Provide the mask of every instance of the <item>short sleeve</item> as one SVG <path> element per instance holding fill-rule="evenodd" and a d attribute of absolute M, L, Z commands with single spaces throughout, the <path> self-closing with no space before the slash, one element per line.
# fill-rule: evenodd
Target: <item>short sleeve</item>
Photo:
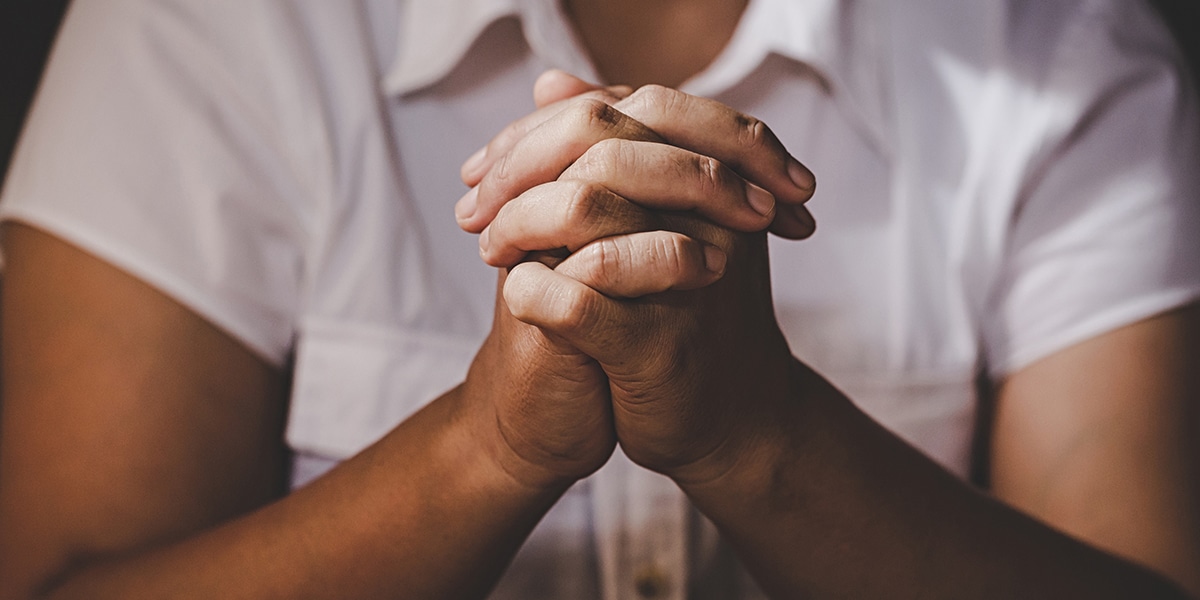
<path fill-rule="evenodd" d="M 24 222 L 53 234 L 146 281 L 217 325 L 274 364 L 282 364 L 290 351 L 303 278 L 307 214 L 311 204 L 313 148 L 286 120 L 287 74 L 293 65 L 262 49 L 272 40 L 264 2 L 137 0 L 72 3 L 8 177 L 0 209 L 0 218 Z"/>
<path fill-rule="evenodd" d="M 1193 86 L 1164 29 L 1142 12 L 1126 8 L 1122 13 L 1089 15 L 1064 41 L 1061 55 L 1045 91 L 1045 104 L 1066 124 L 1057 138 L 1046 139 L 1037 160 L 1032 161 L 1010 221 L 1005 250 L 982 334 L 992 375 L 1000 377 L 1080 341 L 1194 301 L 1200 294 L 1200 113 Z"/>

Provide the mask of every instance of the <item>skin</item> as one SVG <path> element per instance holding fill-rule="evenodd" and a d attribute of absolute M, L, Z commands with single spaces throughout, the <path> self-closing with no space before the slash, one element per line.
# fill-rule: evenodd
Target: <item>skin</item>
<path fill-rule="evenodd" d="M 481 253 L 492 265 L 513 267 L 504 292 L 515 316 L 560 336 L 600 363 L 611 383 L 617 435 L 625 452 L 644 466 L 672 477 L 734 544 L 764 586 L 777 597 L 1156 597 L 1186 597 L 1182 589 L 1198 590 L 1197 461 L 1194 363 L 1200 346 L 1200 309 L 1189 307 L 1125 327 L 1060 352 L 1013 375 L 1000 386 L 993 465 L 995 496 L 985 496 L 953 477 L 871 421 L 834 388 L 788 355 L 772 315 L 762 234 L 735 233 L 689 219 L 674 219 L 667 226 L 720 247 L 728 258 L 725 277 L 713 285 L 684 294 L 670 292 L 630 301 L 599 292 L 566 261 L 552 270 L 537 261 L 510 265 L 506 260 L 523 252 L 579 243 L 578 232 L 604 230 L 603 226 L 576 222 L 562 228 L 557 240 L 543 229 L 550 222 L 541 192 L 506 200 L 507 187 L 489 183 L 489 177 L 525 181 L 514 166 L 551 152 L 512 141 L 494 144 L 485 154 L 505 164 L 502 178 L 473 163 L 475 213 L 497 214 Z M 656 105 L 677 113 L 707 101 L 659 88 L 643 88 L 614 104 L 635 113 Z M 586 152 L 559 176 L 559 183 L 580 178 L 618 188 L 628 183 L 592 166 Z M 665 173 L 659 153 L 629 151 L 615 155 L 640 157 Z M 541 143 L 535 127 L 559 128 L 536 113 L 527 139 Z M 619 239 L 597 237 L 593 245 L 618 244 Z M 1180 589 L 1135 562 L 1173 578 Z M 573 142 L 561 141 L 563 155 L 572 156 Z M 718 349 L 696 356 L 694 347 Z"/>
<path fill-rule="evenodd" d="M 597 362 L 514 316 L 498 293 L 495 323 L 462 385 L 436 400 L 368 449 L 301 491 L 282 497 L 284 452 L 281 433 L 288 372 L 265 363 L 234 339 L 139 280 L 46 233 L 16 222 L 4 225 L 5 285 L 2 310 L 3 411 L 0 457 L 0 598 L 127 598 L 131 596 L 221 598 L 467 598 L 484 596 L 533 526 L 570 484 L 603 465 L 616 443 L 609 386 Z M 586 251 L 571 260 L 595 287 L 617 296 L 702 287 L 721 275 L 723 257 L 681 236 L 666 246 L 634 234 L 629 242 L 669 252 L 648 264 L 609 263 Z M 708 219 L 758 231 L 772 220 L 748 203 L 746 183 L 730 175 L 724 188 L 714 188 L 682 171 L 670 175 L 687 197 L 704 200 Z M 752 162 L 773 166 L 754 184 L 773 196 L 796 194 L 779 147 L 762 147 Z M 701 113 L 687 130 L 728 131 L 729 113 Z M 630 288 L 626 271 L 638 273 L 641 282 Z"/>
<path fill-rule="evenodd" d="M 581 40 L 588 49 L 598 73 L 607 81 L 620 82 L 638 87 L 654 83 L 676 88 L 693 74 L 702 71 L 724 47 L 749 0 L 657 0 L 650 2 L 639 0 L 563 0 L 564 9 L 574 24 Z M 670 35 L 663 35 L 664 26 L 669 27 Z"/>
<path fill-rule="evenodd" d="M 3 406 L 0 471 L 0 598 L 213 597 L 279 598 L 478 597 L 484 595 L 529 530 L 569 484 L 600 466 L 618 441 L 639 463 L 672 476 L 733 543 L 766 587 L 780 597 L 1180 597 L 1163 579 L 1131 563 L 1094 549 L 965 486 L 870 421 L 816 375 L 789 357 L 771 312 L 762 229 L 772 223 L 792 238 L 812 233 L 802 204 L 812 193 L 757 122 L 706 104 L 662 118 L 681 98 L 664 89 L 602 91 L 553 74 L 534 91 L 544 109 L 510 129 L 463 170 L 475 193 L 457 212 L 464 229 L 489 232 L 482 254 L 492 264 L 509 264 L 539 249 L 576 248 L 568 257 L 521 263 L 499 279 L 495 323 L 464 383 L 308 488 L 280 498 L 281 420 L 287 375 L 152 288 L 47 234 L 13 223 L 4 228 Z M 1194 403 L 1195 312 L 1189 309 L 1133 325 L 1061 352 L 1012 376 L 1001 386 L 994 467 L 1000 498 L 1196 589 Z M 681 348 L 712 347 L 715 338 L 728 348 L 677 367 Z M 773 214 L 753 209 L 747 180 L 774 197 Z M 591 151 L 604 140 L 656 141 L 647 131 L 676 149 L 635 145 Z M 576 199 L 578 210 L 543 222 L 554 197 Z M 1049 390 L 1071 419 L 1052 419 L 1041 400 Z M 538 171 L 524 156 L 559 157 L 561 170 Z M 688 193 L 666 197 L 651 192 L 663 176 Z M 673 169 L 631 171 L 630 156 Z M 536 137 L 533 132 L 550 122 L 564 127 L 558 136 Z M 638 184 L 615 192 L 617 175 L 631 173 Z M 724 131 L 750 131 L 730 151 Z M 595 101 L 623 105 L 601 120 Z M 696 215 L 679 213 L 680 198 L 691 198 Z M 1092 511 L 1071 510 L 1072 498 L 1086 498 Z M 1129 414 L 1130 390 L 1145 410 Z"/>

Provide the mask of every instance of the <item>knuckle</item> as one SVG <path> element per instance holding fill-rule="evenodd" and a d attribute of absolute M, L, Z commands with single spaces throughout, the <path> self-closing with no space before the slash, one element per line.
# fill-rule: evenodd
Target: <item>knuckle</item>
<path fill-rule="evenodd" d="M 647 107 L 652 107 L 666 111 L 672 108 L 678 100 L 680 93 L 670 88 L 656 84 L 649 84 L 640 87 L 632 94 L 631 99 Z"/>
<path fill-rule="evenodd" d="M 736 122 L 737 144 L 747 148 L 762 148 L 769 147 L 773 135 L 767 125 L 757 118 L 739 113 L 735 118 Z"/>
<path fill-rule="evenodd" d="M 485 180 L 489 189 L 507 189 L 513 178 L 514 172 L 511 153 L 505 153 L 497 159 Z"/>
<path fill-rule="evenodd" d="M 618 277 L 615 273 L 619 270 L 623 259 L 621 250 L 610 240 L 606 239 L 590 244 L 580 251 L 580 281 L 586 285 L 601 290 L 609 289 Z"/>
<path fill-rule="evenodd" d="M 607 138 L 597 142 L 589 149 L 588 153 L 592 155 L 593 160 L 609 163 L 619 163 L 628 158 L 629 149 L 629 145 L 626 140 L 619 138 Z"/>
<path fill-rule="evenodd" d="M 562 207 L 561 225 L 564 229 L 573 233 L 574 246 L 568 244 L 570 250 L 574 251 L 588 243 L 614 234 L 657 229 L 658 216 L 632 204 L 614 193 L 604 184 L 584 179 L 570 181 L 572 191 Z"/>
<path fill-rule="evenodd" d="M 628 147 L 624 140 L 617 138 L 606 138 L 595 143 L 585 151 L 571 168 L 574 176 L 589 179 L 607 180 L 617 174 L 623 164 L 628 158 Z"/>
<path fill-rule="evenodd" d="M 694 160 L 694 166 L 697 176 L 697 182 L 699 186 L 699 191 L 706 197 L 718 194 L 728 189 L 731 184 L 731 173 L 721 162 L 714 158 L 705 156 L 696 156 Z"/>
<path fill-rule="evenodd" d="M 603 239 L 594 245 L 594 263 L 599 279 L 608 284 L 617 277 L 621 271 L 630 267 L 632 262 L 632 256 L 622 244 L 613 239 Z"/>
<path fill-rule="evenodd" d="M 607 103 L 599 99 L 593 98 L 582 98 L 573 106 L 571 116 L 573 126 L 579 131 L 609 131 L 619 124 L 621 116 L 617 110 Z"/>
<path fill-rule="evenodd" d="M 572 229 L 585 227 L 594 220 L 601 203 L 604 189 L 598 184 L 586 181 L 576 181 L 572 192 L 564 207 L 563 217 L 565 226 Z"/>
<path fill-rule="evenodd" d="M 559 286 L 553 292 L 555 297 L 547 303 L 552 307 L 549 326 L 552 330 L 567 331 L 588 331 L 596 320 L 596 307 L 593 299 L 582 286 Z"/>
<path fill-rule="evenodd" d="M 655 238 L 653 255 L 661 273 L 672 275 L 682 274 L 689 263 L 688 243 L 684 236 L 677 234 L 664 235 Z"/>
<path fill-rule="evenodd" d="M 518 319 L 554 331 L 563 332 L 585 330 L 597 321 L 597 303 L 589 288 L 549 276 L 546 266 L 535 263 L 521 263 L 510 270 L 503 289 L 504 299 L 510 313 Z"/>

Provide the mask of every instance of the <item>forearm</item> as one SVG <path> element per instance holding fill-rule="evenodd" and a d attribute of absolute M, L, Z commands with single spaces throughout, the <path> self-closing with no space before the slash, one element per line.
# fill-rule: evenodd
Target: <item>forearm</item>
<path fill-rule="evenodd" d="M 805 402 L 790 405 L 791 416 L 775 422 L 792 424 L 790 429 L 768 436 L 719 480 L 681 484 L 698 507 L 718 525 L 765 588 L 775 597 L 948 598 L 1185 598 L 1184 594 L 1154 574 L 1062 534 L 973 489 L 872 421 L 826 382 L 800 365 L 795 390 Z"/>
<path fill-rule="evenodd" d="M 301 490 L 241 518 L 194 536 L 131 555 L 92 563 L 65 574 L 43 596 L 49 598 L 197 597 L 202 598 L 461 598 L 484 596 L 534 525 L 563 490 L 537 491 L 513 481 L 495 462 L 485 436 L 474 435 L 476 415 L 463 407 L 462 394 L 454 389 L 411 418 L 378 443 Z"/>

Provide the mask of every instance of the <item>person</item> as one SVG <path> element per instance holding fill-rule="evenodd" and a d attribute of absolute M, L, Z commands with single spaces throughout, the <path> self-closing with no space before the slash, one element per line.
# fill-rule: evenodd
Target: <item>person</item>
<path fill-rule="evenodd" d="M 1196 452 L 1197 197 L 1195 96 L 1163 29 L 1143 4 L 1101 0 L 993 7 L 779 0 L 662 2 L 518 1 L 208 2 L 124 0 L 73 5 L 4 192 L 3 418 L 0 425 L 0 597 L 327 597 L 698 598 L 773 597 L 1182 597 L 1200 592 L 1200 453 Z M 989 491 L 965 484 L 973 435 L 991 434 Z M 980 375 L 995 389 L 997 413 L 988 431 L 974 432 Z"/>

